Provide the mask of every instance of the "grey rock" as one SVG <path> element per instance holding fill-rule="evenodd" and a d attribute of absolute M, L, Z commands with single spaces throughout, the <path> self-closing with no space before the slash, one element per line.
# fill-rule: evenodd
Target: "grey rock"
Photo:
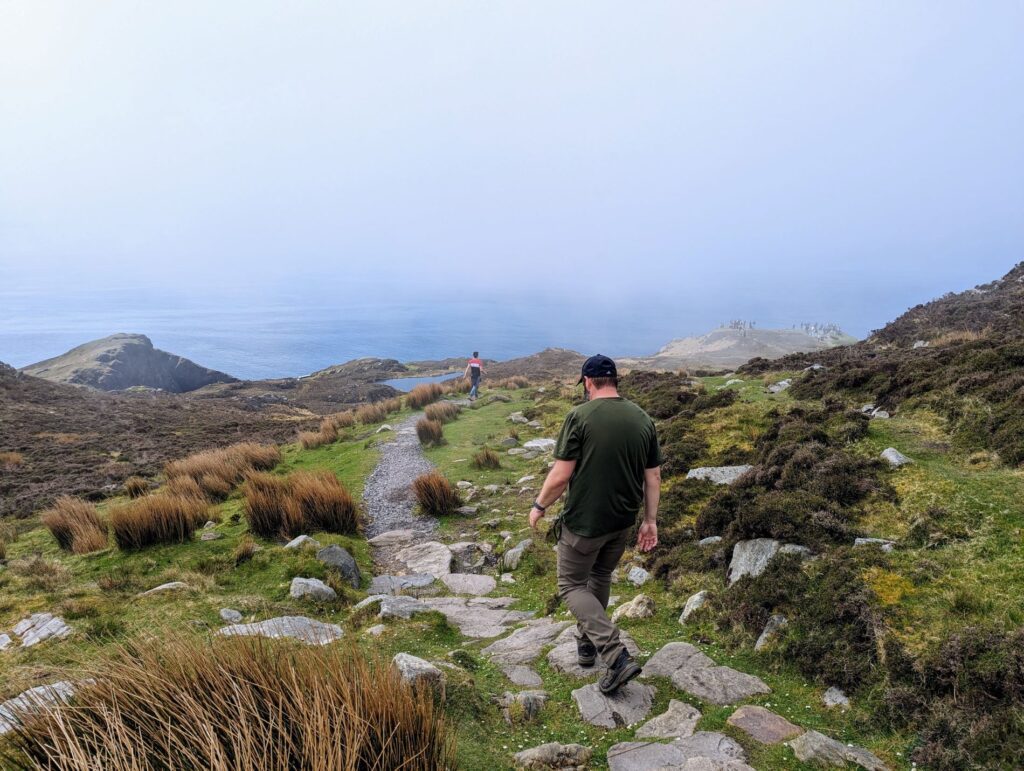
<path fill-rule="evenodd" d="M 912 349 L 917 349 L 927 347 L 929 346 L 929 342 L 924 340 L 917 340 L 912 344 Z"/>
<path fill-rule="evenodd" d="M 524 414 L 520 411 L 511 413 L 508 417 L 508 420 L 516 424 L 525 424 L 530 421 L 522 415 Z"/>
<path fill-rule="evenodd" d="M 522 687 L 536 687 L 543 684 L 542 679 L 536 671 L 525 665 L 518 664 L 508 666 L 503 669 L 505 674 L 513 683 Z"/>
<path fill-rule="evenodd" d="M 535 475 L 530 474 L 522 477 L 515 483 L 518 485 L 523 485 L 536 479 Z"/>
<path fill-rule="evenodd" d="M 503 584 L 511 584 L 516 583 L 514 576 L 510 573 L 501 573 L 499 579 Z"/>
<path fill-rule="evenodd" d="M 502 567 L 506 571 L 511 571 L 517 568 L 525 551 L 533 544 L 532 539 L 525 539 L 504 553 L 501 562 Z"/>
<path fill-rule="evenodd" d="M 382 424 L 375 432 L 375 434 L 379 434 L 383 432 L 390 432 L 394 430 L 390 424 Z"/>
<path fill-rule="evenodd" d="M 654 688 L 634 681 L 626 684 L 610 695 L 602 694 L 597 684 L 593 683 L 572 691 L 572 696 L 584 721 L 597 726 L 612 729 L 634 724 L 644 719 L 650 711 L 653 703 Z"/>
<path fill-rule="evenodd" d="M 679 623 L 683 624 L 696 612 L 705 607 L 710 596 L 709 590 L 701 590 L 688 598 L 684 606 L 684 608 L 679 618 Z"/>
<path fill-rule="evenodd" d="M 456 482 L 456 487 L 460 489 L 469 489 L 473 487 L 473 484 L 470 482 L 465 480 L 461 480 Z"/>
<path fill-rule="evenodd" d="M 300 535 L 288 542 L 284 547 L 287 549 L 298 549 L 307 546 L 315 548 L 320 548 L 320 543 L 319 542 L 307 535 Z"/>
<path fill-rule="evenodd" d="M 727 387 L 734 385 L 741 384 L 744 382 L 742 379 L 733 378 L 726 381 L 724 385 Z"/>
<path fill-rule="evenodd" d="M 366 629 L 365 632 L 367 634 L 374 637 L 378 637 L 386 631 L 387 627 L 383 624 L 376 624 Z"/>
<path fill-rule="evenodd" d="M 612 622 L 615 623 L 624 618 L 633 619 L 640 619 L 653 617 L 655 612 L 655 605 L 653 600 L 645 594 L 639 594 L 631 600 L 616 608 L 611 617 Z"/>
<path fill-rule="evenodd" d="M 180 581 L 174 581 L 162 584 L 139 594 L 138 596 L 147 596 L 166 592 L 187 590 L 189 586 L 185 583 Z"/>
<path fill-rule="evenodd" d="M 880 456 L 883 460 L 887 461 L 890 467 L 897 468 L 912 463 L 912 460 L 894 448 L 890 447 L 882 452 Z"/>
<path fill-rule="evenodd" d="M 469 573 L 480 573 L 485 565 L 485 555 L 488 551 L 483 544 L 469 541 L 452 542 L 449 547 L 456 572 Z"/>
<path fill-rule="evenodd" d="M 843 709 L 848 709 L 851 705 L 850 700 L 842 690 L 837 687 L 833 686 L 827 689 L 824 694 L 822 700 L 825 706 L 829 708 L 839 707 Z"/>
<path fill-rule="evenodd" d="M 678 642 L 673 642 L 667 644 L 653 655 L 643 667 L 642 678 L 654 676 L 670 677 L 677 671 L 684 668 L 695 669 L 713 667 L 716 663 L 696 647 L 688 643 Z"/>
<path fill-rule="evenodd" d="M 527 454 L 528 450 L 518 447 L 513 447 L 508 450 L 507 454 L 511 456 L 521 456 Z"/>
<path fill-rule="evenodd" d="M 427 573 L 438 577 L 451 572 L 452 552 L 447 545 L 434 541 L 427 541 L 405 547 L 394 556 L 397 561 L 404 564 L 407 570 L 412 573 Z"/>
<path fill-rule="evenodd" d="M 368 592 L 372 594 L 398 594 L 405 591 L 423 589 L 433 584 L 436 579 L 432 574 L 411 574 L 402 576 L 388 575 L 376 576 L 372 578 Z"/>
<path fill-rule="evenodd" d="M 21 647 L 32 647 L 38 644 L 51 639 L 63 639 L 72 633 L 72 629 L 61 617 L 48 613 L 37 613 L 31 615 L 17 624 L 12 632 L 21 639 Z"/>
<path fill-rule="evenodd" d="M 791 544 L 784 544 L 779 550 L 779 555 L 794 555 L 802 560 L 810 558 L 813 555 L 811 549 L 803 545 Z"/>
<path fill-rule="evenodd" d="M 667 710 L 644 724 L 637 730 L 635 736 L 639 738 L 678 738 L 691 736 L 702 715 L 698 709 L 682 701 L 671 699 Z"/>
<path fill-rule="evenodd" d="M 563 744 L 551 742 L 521 751 L 515 754 L 514 761 L 517 770 L 530 771 L 545 771 L 549 769 L 556 769 L 560 771 L 585 771 L 589 769 L 592 756 L 592 750 L 579 744 Z"/>
<path fill-rule="evenodd" d="M 800 735 L 805 730 L 782 717 L 762 707 L 753 705 L 742 705 L 727 720 L 728 725 L 736 727 L 760 743 L 772 745 L 777 744 Z"/>
<path fill-rule="evenodd" d="M 327 585 L 319 579 L 311 578 L 296 577 L 292 579 L 289 595 L 292 599 L 300 599 L 305 597 L 309 597 L 318 601 L 328 601 L 337 599 L 337 594 L 334 589 Z"/>
<path fill-rule="evenodd" d="M 543 424 L 539 421 L 535 420 L 531 420 L 526 423 L 528 427 L 539 430 L 539 429 L 543 428 Z"/>
<path fill-rule="evenodd" d="M 536 450 L 542 452 L 549 452 L 553 451 L 556 445 L 556 440 L 551 438 L 537 438 L 526 442 L 521 446 L 528 450 Z"/>
<path fill-rule="evenodd" d="M 678 688 L 706 702 L 717 705 L 727 705 L 746 699 L 754 695 L 770 693 L 770 689 L 761 679 L 725 666 L 713 666 L 711 667 L 684 667 L 677 670 L 671 676 L 673 684 Z"/>
<path fill-rule="evenodd" d="M 243 619 L 242 613 L 236 610 L 228 608 L 222 608 L 219 613 L 220 618 L 225 622 L 233 624 L 240 623 Z"/>
<path fill-rule="evenodd" d="M 211 529 L 215 528 L 217 523 L 211 520 L 209 520 L 203 525 L 203 529 Z"/>
<path fill-rule="evenodd" d="M 551 643 L 564 630 L 570 626 L 570 622 L 557 622 L 544 618 L 532 622 L 514 631 L 510 635 L 484 647 L 481 653 L 495 663 L 501 665 L 521 665 L 535 660 L 539 655 L 542 647 Z"/>
<path fill-rule="evenodd" d="M 892 551 L 895 547 L 895 543 L 886 539 L 874 538 L 856 538 L 854 542 L 854 547 L 873 546 L 878 546 L 882 551 L 887 553 Z"/>
<path fill-rule="evenodd" d="M 731 484 L 754 467 L 750 465 L 737 465 L 735 466 L 705 467 L 692 468 L 688 472 L 685 478 L 690 479 L 706 480 L 719 485 Z"/>
<path fill-rule="evenodd" d="M 627 580 L 635 586 L 639 587 L 645 583 L 651 578 L 650 573 L 641 567 L 637 566 L 632 566 L 627 574 Z"/>
<path fill-rule="evenodd" d="M 13 639 L 7 634 L 0 634 L 0 651 L 5 650 L 13 644 Z"/>
<path fill-rule="evenodd" d="M 415 613 L 424 612 L 430 609 L 414 597 L 386 595 L 380 598 L 379 618 L 393 618 L 410 619 Z"/>
<path fill-rule="evenodd" d="M 24 691 L 17 696 L 0 704 L 0 737 L 16 729 L 21 723 L 21 719 L 29 714 L 43 711 L 62 702 L 67 703 L 75 693 L 75 684 L 69 681 L 59 681 L 46 685 L 38 686 Z"/>
<path fill-rule="evenodd" d="M 318 551 L 316 557 L 322 563 L 339 571 L 343 579 L 355 589 L 360 587 L 362 576 L 356 561 L 348 551 L 339 545 L 330 545 Z"/>
<path fill-rule="evenodd" d="M 541 456 L 542 451 L 534 449 L 535 450 L 528 450 L 523 453 L 521 457 L 525 460 L 533 460 Z M 530 490 L 530 488 L 525 488 L 526 492 Z M 520 491 L 522 494 L 523 490 Z"/>
<path fill-rule="evenodd" d="M 872 419 L 890 419 L 891 415 L 888 411 L 880 409 L 875 409 L 871 414 Z"/>
<path fill-rule="evenodd" d="M 851 747 L 810 729 L 803 734 L 789 741 L 788 745 L 793 749 L 796 756 L 801 761 L 841 767 L 850 762 L 870 771 L 888 771 L 888 767 L 876 756 L 867 750 L 859 747 Z"/>
<path fill-rule="evenodd" d="M 517 611 L 507 610 L 504 606 L 513 602 L 514 598 L 476 598 L 468 599 L 464 597 L 436 597 L 424 598 L 420 601 L 430 609 L 442 613 L 451 624 L 458 628 L 464 636 L 478 639 L 496 637 L 506 632 L 511 625 L 528 619 L 534 615 L 534 611 Z M 481 600 L 494 601 L 492 604 L 477 602 Z"/>
<path fill-rule="evenodd" d="M 757 771 L 743 761 L 731 759 L 715 759 L 703 757 L 689 758 L 681 767 L 683 771 Z"/>
<path fill-rule="evenodd" d="M 484 575 L 457 573 L 451 573 L 441 577 L 441 581 L 447 586 L 450 591 L 456 594 L 485 595 L 494 590 L 496 586 L 496 581 L 492 576 Z"/>
<path fill-rule="evenodd" d="M 788 389 L 792 383 L 791 379 L 785 379 L 768 386 L 769 393 L 776 394 Z"/>
<path fill-rule="evenodd" d="M 408 544 L 422 536 L 419 531 L 407 528 L 402 528 L 383 532 L 369 539 L 368 543 L 373 546 L 378 547 L 395 546 Z"/>
<path fill-rule="evenodd" d="M 615 745 L 608 750 L 609 771 L 667 771 L 671 769 L 726 769 L 736 771 L 749 768 L 745 763 L 745 753 L 738 743 L 721 733 L 701 731 L 668 744 L 635 742 L 626 742 Z"/>
<path fill-rule="evenodd" d="M 414 686 L 430 688 L 444 698 L 446 680 L 443 671 L 429 662 L 407 653 L 402 652 L 395 655 L 391 662 L 404 681 Z"/>
<path fill-rule="evenodd" d="M 501 489 L 499 485 L 495 484 L 489 484 L 484 486 L 483 490 L 491 495 L 497 494 Z M 515 442 L 514 438 L 512 441 Z"/>
<path fill-rule="evenodd" d="M 734 547 L 731 562 L 727 572 L 728 581 L 730 585 L 745 576 L 756 577 L 763 573 L 771 560 L 780 549 L 781 543 L 775 539 L 760 538 L 737 542 Z"/>
<path fill-rule="evenodd" d="M 502 447 L 514 447 L 518 446 L 518 440 L 512 437 L 505 437 L 496 444 Z M 494 487 L 498 487 L 495 484 Z"/>
<path fill-rule="evenodd" d="M 475 516 L 478 511 L 478 507 L 469 505 L 464 505 L 456 509 L 456 513 L 462 516 Z"/>
<path fill-rule="evenodd" d="M 873 403 L 863 404 L 859 411 L 864 414 L 869 414 L 875 411 L 876 407 Z"/>
<path fill-rule="evenodd" d="M 621 742 L 610 747 L 607 754 L 608 767 L 610 771 L 669 771 L 682 768 L 687 759 L 680 750 L 672 744 L 666 744 L 655 742 Z"/>
<path fill-rule="evenodd" d="M 761 651 L 770 644 L 777 637 L 778 633 L 788 625 L 788 620 L 784 615 L 778 614 L 773 614 L 768 620 L 761 634 L 754 645 L 755 651 Z"/>
<path fill-rule="evenodd" d="M 716 545 L 722 542 L 723 538 L 720 536 L 709 536 L 698 541 L 698 545 L 702 547 L 708 547 Z"/>
<path fill-rule="evenodd" d="M 590 679 L 602 675 L 607 667 L 600 657 L 592 667 L 583 667 L 578 665 L 574 626 L 564 630 L 556 640 L 555 647 L 548 652 L 547 659 L 549 666 L 556 671 L 581 679 Z M 620 632 L 620 640 L 630 654 L 635 657 L 639 655 L 639 648 L 631 636 L 624 632 Z"/>
<path fill-rule="evenodd" d="M 313 645 L 325 645 L 343 637 L 343 631 L 340 626 L 322 622 L 302 616 L 282 616 L 255 623 L 230 625 L 219 630 L 218 634 L 228 636 L 259 636 L 271 638 L 289 637 Z"/>
<path fill-rule="evenodd" d="M 699 731 L 688 737 L 683 738 L 673 743 L 688 759 L 698 757 L 708 758 L 714 760 L 746 760 L 746 754 L 741 745 L 731 738 L 721 733 L 705 731 Z"/>
<path fill-rule="evenodd" d="M 209 530 L 208 531 L 202 532 L 200 536 L 200 541 L 208 541 L 217 540 L 223 538 L 223 536 L 220 532 Z"/>
<path fill-rule="evenodd" d="M 510 724 L 514 722 L 512 718 L 512 711 L 514 707 L 520 713 L 523 721 L 531 721 L 540 713 L 548 698 L 546 692 L 539 690 L 529 690 L 516 693 L 505 692 L 500 701 L 506 721 Z"/>

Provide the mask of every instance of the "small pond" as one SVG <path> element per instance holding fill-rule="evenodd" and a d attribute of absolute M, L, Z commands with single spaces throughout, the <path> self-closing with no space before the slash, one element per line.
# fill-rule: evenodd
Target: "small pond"
<path fill-rule="evenodd" d="M 460 372 L 450 372 L 443 374 L 434 376 L 422 377 L 404 377 L 385 380 L 379 382 L 404 392 L 408 392 L 418 385 L 429 383 L 441 382 L 462 376 Z"/>

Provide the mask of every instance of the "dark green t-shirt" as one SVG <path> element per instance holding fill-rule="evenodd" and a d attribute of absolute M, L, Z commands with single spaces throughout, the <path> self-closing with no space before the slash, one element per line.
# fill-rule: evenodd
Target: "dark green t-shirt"
<path fill-rule="evenodd" d="M 562 515 L 564 525 L 577 535 L 595 537 L 618 531 L 634 525 L 644 497 L 644 470 L 662 465 L 662 458 L 653 421 L 639 406 L 621 397 L 594 399 L 575 408 L 568 414 L 563 424 L 554 453 L 556 459 L 577 461 L 568 489 Z"/>

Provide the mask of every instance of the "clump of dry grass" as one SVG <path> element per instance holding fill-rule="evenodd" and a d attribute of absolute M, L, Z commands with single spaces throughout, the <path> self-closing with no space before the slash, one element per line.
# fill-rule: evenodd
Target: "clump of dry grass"
<path fill-rule="evenodd" d="M 433 516 L 440 516 L 450 514 L 463 504 L 457 492 L 445 476 L 437 472 L 429 472 L 416 478 L 413 484 L 413 490 L 423 513 Z"/>
<path fill-rule="evenodd" d="M 388 415 L 388 411 L 383 403 L 378 402 L 361 406 L 356 410 L 355 417 L 358 422 L 363 425 L 369 425 L 375 423 L 384 421 Z"/>
<path fill-rule="evenodd" d="M 470 381 L 465 378 L 460 377 L 444 381 L 441 385 L 444 394 L 463 394 L 468 393 L 471 387 Z"/>
<path fill-rule="evenodd" d="M 67 584 L 70 579 L 70 571 L 59 562 L 45 558 L 40 553 L 20 559 L 11 560 L 8 566 L 12 573 L 26 579 L 29 589 L 47 591 L 52 591 Z"/>
<path fill-rule="evenodd" d="M 445 401 L 428 405 L 424 410 L 425 418 L 443 423 L 447 423 L 455 420 L 461 411 L 461 407 L 453 402 Z"/>
<path fill-rule="evenodd" d="M 315 449 L 328 443 L 320 432 L 316 431 L 303 431 L 298 434 L 298 440 L 302 447 L 307 450 L 311 449 Z"/>
<path fill-rule="evenodd" d="M 444 394 L 444 388 L 438 383 L 424 383 L 415 387 L 406 395 L 405 400 L 406 405 L 411 409 L 420 409 L 431 403 L 436 401 Z"/>
<path fill-rule="evenodd" d="M 0 752 L 5 769 L 58 768 L 68 771 L 91 771 L 98 768 L 122 771 L 176 767 L 228 771 L 239 769 L 345 771 L 360 769 L 397 769 L 423 771 L 455 767 L 455 749 L 447 719 L 429 690 L 409 687 L 386 663 L 367 659 L 352 646 L 289 646 L 283 651 L 281 641 L 223 638 L 210 640 L 162 632 L 162 640 L 145 639 L 117 648 L 78 689 L 73 703 L 28 715 Z"/>
<path fill-rule="evenodd" d="M 440 421 L 432 420 L 425 418 L 421 418 L 416 425 L 417 435 L 421 444 L 428 446 L 439 446 L 444 442 L 443 433 L 443 426 Z"/>
<path fill-rule="evenodd" d="M 240 483 L 248 472 L 268 470 L 277 465 L 281 458 L 279 449 L 273 445 L 245 442 L 214 450 L 203 451 L 165 465 L 165 475 L 169 483 L 184 477 L 191 478 L 199 487 L 203 495 L 210 500 L 221 500 L 229 495 L 234 486 Z"/>
<path fill-rule="evenodd" d="M 489 448 L 485 448 L 473 455 L 472 463 L 474 467 L 481 470 L 486 469 L 492 470 L 501 468 L 500 458 L 499 455 Z"/>
<path fill-rule="evenodd" d="M 108 526 L 100 517 L 94 505 L 80 499 L 65 495 L 58 498 L 52 507 L 41 515 L 42 524 L 49 530 L 62 550 L 78 554 L 83 554 L 104 549 L 108 544 Z"/>
<path fill-rule="evenodd" d="M 254 540 L 250 536 L 246 535 L 239 540 L 234 551 L 234 563 L 236 567 L 252 559 L 255 555 L 259 548 Z"/>
<path fill-rule="evenodd" d="M 208 505 L 206 501 L 197 497 L 176 495 L 165 492 L 146 496 L 119 506 L 112 507 L 110 513 L 110 523 L 117 546 L 123 550 L 134 550 L 157 544 L 185 543 L 191 539 L 195 530 L 207 521 Z"/>
<path fill-rule="evenodd" d="M 358 511 L 351 495 L 345 486 L 329 471 L 310 472 L 299 471 L 292 474 L 290 478 L 292 496 L 298 504 L 308 529 L 312 531 L 322 531 L 346 534 L 357 532 L 359 527 Z"/>
<path fill-rule="evenodd" d="M 7 545 L 6 540 L 0 539 L 0 563 L 6 562 L 7 550 Z"/>
<path fill-rule="evenodd" d="M 262 537 L 269 538 L 300 535 L 302 531 L 303 518 L 297 503 L 292 497 L 288 478 L 269 473 L 257 472 L 249 474 L 246 479 L 244 493 L 245 498 L 244 511 L 250 531 Z"/>
<path fill-rule="evenodd" d="M 12 470 L 17 467 L 23 465 L 24 461 L 24 457 L 21 453 L 13 451 L 6 451 L 4 452 L 0 452 L 0 469 L 8 470 Z"/>
<path fill-rule="evenodd" d="M 122 485 L 125 493 L 132 499 L 140 497 L 148 493 L 150 486 L 148 480 L 139 476 L 131 476 L 124 481 Z"/>
<path fill-rule="evenodd" d="M 337 430 L 353 427 L 356 423 L 354 411 L 349 410 L 340 412 L 332 413 L 324 417 L 324 422 L 329 422 Z"/>

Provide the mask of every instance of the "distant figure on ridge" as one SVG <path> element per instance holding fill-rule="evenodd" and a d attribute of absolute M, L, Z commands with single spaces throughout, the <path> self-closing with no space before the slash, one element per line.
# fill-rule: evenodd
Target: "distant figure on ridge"
<path fill-rule="evenodd" d="M 477 399 L 479 383 L 484 370 L 482 361 L 479 357 L 479 352 L 474 351 L 468 362 L 466 369 L 464 373 L 464 377 L 469 377 L 471 381 L 471 388 L 469 394 L 470 401 Z"/>
<path fill-rule="evenodd" d="M 657 545 L 656 516 L 659 502 L 662 458 L 653 420 L 638 406 L 618 395 L 616 365 L 609 357 L 598 355 L 586 359 L 580 377 L 589 400 L 570 411 L 565 419 L 554 452 L 555 461 L 529 514 L 529 523 L 534 530 L 546 511 L 569 487 L 562 513 L 551 525 L 557 542 L 557 583 L 560 596 L 578 621 L 576 632 L 578 663 L 585 667 L 594 665 L 598 653 L 608 668 L 598 685 L 602 692 L 609 695 L 641 673 L 641 669 L 620 640 L 619 630 L 606 614 L 612 573 L 622 556 L 642 505 L 643 519 L 636 542 L 640 551 L 648 552 Z"/>

